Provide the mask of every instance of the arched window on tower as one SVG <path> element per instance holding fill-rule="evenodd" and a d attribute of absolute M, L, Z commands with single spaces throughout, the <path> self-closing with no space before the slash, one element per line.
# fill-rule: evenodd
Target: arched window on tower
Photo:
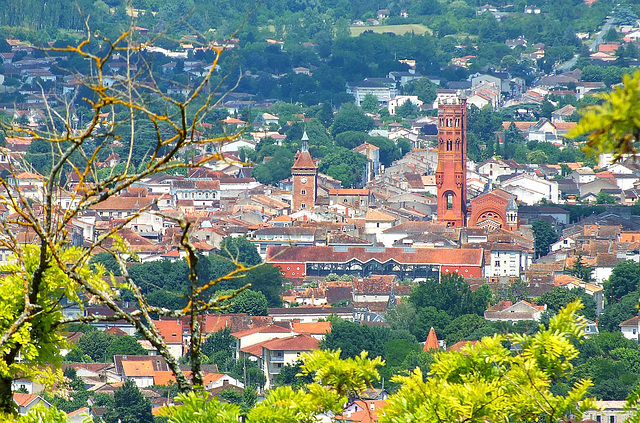
<path fill-rule="evenodd" d="M 447 210 L 452 210 L 453 208 L 453 194 L 451 193 L 447 193 L 446 196 L 446 202 Z"/>
<path fill-rule="evenodd" d="M 448 140 L 447 143 L 447 151 L 452 151 L 453 143 L 451 140 Z"/>
<path fill-rule="evenodd" d="M 460 139 L 457 139 L 456 142 L 456 151 L 461 151 L 460 147 L 461 145 Z"/>

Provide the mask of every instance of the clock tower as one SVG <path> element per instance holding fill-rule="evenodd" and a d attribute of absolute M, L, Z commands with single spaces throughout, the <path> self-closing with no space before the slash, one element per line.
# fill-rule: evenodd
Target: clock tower
<path fill-rule="evenodd" d="M 442 99 L 438 107 L 438 163 L 436 171 L 437 201 L 437 220 L 445 222 L 450 227 L 457 227 L 466 226 L 467 204 L 466 180 L 467 164 L 466 113 L 467 113 L 466 100 L 456 97 Z"/>
<path fill-rule="evenodd" d="M 313 209 L 317 195 L 317 181 L 318 169 L 311 156 L 308 150 L 308 137 L 305 130 L 301 139 L 302 143 L 301 150 L 296 153 L 292 170 L 293 185 L 292 190 L 292 199 L 291 210 L 293 213 L 305 209 Z"/>

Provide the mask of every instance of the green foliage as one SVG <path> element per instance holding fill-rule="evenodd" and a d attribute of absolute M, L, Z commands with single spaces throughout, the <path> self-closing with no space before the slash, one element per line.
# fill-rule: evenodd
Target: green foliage
<path fill-rule="evenodd" d="M 450 317 L 455 318 L 465 314 L 472 314 L 483 315 L 484 312 L 492 295 L 490 289 L 479 289 L 473 292 L 461 276 L 452 274 L 443 276 L 441 281 L 433 279 L 429 279 L 414 286 L 409 299 L 414 306 L 418 309 L 431 306 L 438 310 L 444 310 Z"/>
<path fill-rule="evenodd" d="M 585 293 L 584 289 L 578 288 L 569 289 L 564 287 L 555 287 L 555 288 L 541 295 L 535 300 L 538 305 L 547 304 L 547 310 L 554 313 L 560 312 L 559 310 L 575 300 L 580 299 L 584 306 L 580 313 L 588 319 L 594 321 L 596 318 L 596 305 L 593 297 Z"/>
<path fill-rule="evenodd" d="M 545 255 L 550 251 L 551 245 L 558 240 L 558 236 L 556 230 L 547 222 L 541 219 L 539 219 L 533 222 L 532 227 L 534 234 L 534 246 L 536 257 L 541 257 Z"/>
<path fill-rule="evenodd" d="M 268 315 L 268 303 L 266 297 L 260 292 L 259 292 L 248 289 L 241 292 L 231 299 L 223 301 L 220 305 L 224 306 L 230 304 L 229 308 L 223 310 L 228 313 L 245 313 L 251 316 L 264 316 Z M 217 294 L 221 296 L 230 295 L 234 293 L 234 290 L 217 291 Z"/>
<path fill-rule="evenodd" d="M 336 147 L 321 160 L 319 168 L 319 171 L 341 181 L 343 187 L 351 188 L 359 186 L 362 182 L 363 174 L 367 161 L 364 155 L 354 152 L 349 149 L 341 147 Z"/>
<path fill-rule="evenodd" d="M 465 348 L 460 352 L 437 353 L 429 375 L 425 382 L 422 372 L 417 370 L 406 376 L 398 376 L 394 379 L 403 385 L 390 399 L 380 422 L 417 421 L 431 421 L 472 422 L 526 420 L 543 415 L 550 421 L 563 418 L 566 412 L 571 411 L 580 417 L 581 412 L 596 405 L 590 399 L 582 402 L 591 384 L 588 380 L 578 380 L 570 387 L 566 396 L 552 394 L 550 387 L 553 379 L 570 375 L 572 368 L 571 362 L 579 353 L 571 341 L 583 334 L 575 315 L 579 303 L 573 303 L 551 320 L 549 328 L 532 335 L 512 335 L 483 338 L 480 344 Z M 501 344 L 507 340 L 519 344 L 523 350 L 515 356 Z"/>
<path fill-rule="evenodd" d="M 636 71 L 633 76 L 624 75 L 622 86 L 617 86 L 613 92 L 600 94 L 601 104 L 588 107 L 582 114 L 581 118 L 577 125 L 569 132 L 569 136 L 574 137 L 586 135 L 589 140 L 587 144 L 589 153 L 595 155 L 602 153 L 613 153 L 616 160 L 626 153 L 635 153 L 636 149 L 635 144 L 639 139 L 639 127 L 637 123 L 640 119 L 640 82 L 640 71 Z"/>
<path fill-rule="evenodd" d="M 379 109 L 379 105 L 378 98 L 374 95 L 369 93 L 365 95 L 361 104 L 361 107 L 364 111 L 372 113 L 377 111 Z"/>
<path fill-rule="evenodd" d="M 232 404 L 222 403 L 215 398 L 210 398 L 209 392 L 191 392 L 186 394 L 179 394 L 176 400 L 182 404 L 181 406 L 170 406 L 163 409 L 162 414 L 167 417 L 169 423 L 208 423 L 212 422 L 219 423 L 237 423 L 241 409 L 238 405 Z"/>
<path fill-rule="evenodd" d="M 613 304 L 629 293 L 637 291 L 640 283 L 640 263 L 630 260 L 619 263 L 615 266 L 610 277 L 604 284 L 605 294 L 610 304 Z"/>
<path fill-rule="evenodd" d="M 220 255 L 248 266 L 254 266 L 260 264 L 262 260 L 255 245 L 249 241 L 248 241 L 246 237 L 227 237 L 222 240 L 220 248 Z"/>
<path fill-rule="evenodd" d="M 350 131 L 357 131 L 366 132 L 374 128 L 374 123 L 372 119 L 364 114 L 363 111 L 353 104 L 347 103 L 342 106 L 339 112 L 335 115 L 333 123 L 330 130 L 334 137 L 343 132 Z"/>
<path fill-rule="evenodd" d="M 153 416 L 151 412 L 152 407 L 151 403 L 140 391 L 133 380 L 127 380 L 123 385 L 114 391 L 114 408 L 107 410 L 103 418 L 106 423 L 130 422 L 147 423 L 153 423 Z"/>

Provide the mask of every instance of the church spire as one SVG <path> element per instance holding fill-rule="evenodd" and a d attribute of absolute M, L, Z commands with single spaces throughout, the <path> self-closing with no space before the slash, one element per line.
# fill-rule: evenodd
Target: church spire
<path fill-rule="evenodd" d="M 303 152 L 308 152 L 308 144 L 309 138 L 305 130 L 303 133 L 301 140 L 302 141 L 301 150 Z"/>

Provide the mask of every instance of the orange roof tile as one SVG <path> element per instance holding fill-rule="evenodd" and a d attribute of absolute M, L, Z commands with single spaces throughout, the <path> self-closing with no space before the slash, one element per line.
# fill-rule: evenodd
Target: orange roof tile
<path fill-rule="evenodd" d="M 270 350 L 292 350 L 309 351 L 319 349 L 319 345 L 320 341 L 306 334 L 301 334 L 290 337 L 274 339 L 261 344 L 263 348 Z"/>
<path fill-rule="evenodd" d="M 161 335 L 167 343 L 174 343 L 182 344 L 183 340 L 183 329 L 182 322 L 176 319 L 174 320 L 154 320 L 153 322 Z"/>
<path fill-rule="evenodd" d="M 295 323 L 292 324 L 294 332 L 302 334 L 323 334 L 331 331 L 332 326 L 331 322 L 319 322 Z"/>
<path fill-rule="evenodd" d="M 154 376 L 154 371 L 153 364 L 151 360 L 145 361 L 122 361 L 122 366 L 124 374 L 128 377 L 145 376 Z"/>
<path fill-rule="evenodd" d="M 13 393 L 13 398 L 17 405 L 21 407 L 29 405 L 32 402 L 38 398 L 38 395 L 33 394 L 17 393 Z"/>
<path fill-rule="evenodd" d="M 295 156 L 294 163 L 292 169 L 318 169 L 310 154 L 308 151 L 298 151 Z"/>
<path fill-rule="evenodd" d="M 268 326 L 257 327 L 241 331 L 232 333 L 231 335 L 236 338 L 240 338 L 246 336 L 256 333 L 283 333 L 290 332 L 290 330 L 278 325 L 270 325 Z"/>

